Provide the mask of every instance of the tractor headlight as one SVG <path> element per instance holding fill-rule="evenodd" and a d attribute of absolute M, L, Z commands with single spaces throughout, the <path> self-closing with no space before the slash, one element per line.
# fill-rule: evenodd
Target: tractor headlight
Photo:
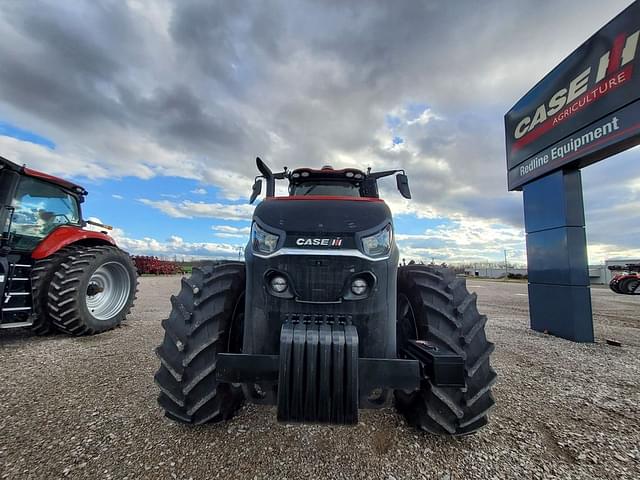
<path fill-rule="evenodd" d="M 252 230 L 251 235 L 253 250 L 260 253 L 270 254 L 276 250 L 279 238 L 279 236 L 266 231 L 261 228 L 254 222 L 252 226 Z"/>
<path fill-rule="evenodd" d="M 351 285 L 351 290 L 353 294 L 358 295 L 362 295 L 367 291 L 368 285 L 365 279 L 361 278 L 357 278 L 355 279 L 354 279 Z"/>
<path fill-rule="evenodd" d="M 373 257 L 385 255 L 390 252 L 392 236 L 392 228 L 390 224 L 379 232 L 373 235 L 362 238 L 362 244 L 365 255 L 366 254 Z"/>
<path fill-rule="evenodd" d="M 287 281 L 285 277 L 278 275 L 271 277 L 269 284 L 272 290 L 277 293 L 282 293 L 286 291 L 288 287 Z"/>

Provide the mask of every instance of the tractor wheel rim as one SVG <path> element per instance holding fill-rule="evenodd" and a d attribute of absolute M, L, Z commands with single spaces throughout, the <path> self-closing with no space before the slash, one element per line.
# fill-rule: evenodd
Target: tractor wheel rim
<path fill-rule="evenodd" d="M 89 281 L 85 295 L 87 308 L 94 318 L 101 321 L 107 321 L 119 314 L 127 304 L 130 291 L 131 283 L 130 277 L 125 266 L 118 262 L 108 262 L 101 265 L 92 275 Z"/>

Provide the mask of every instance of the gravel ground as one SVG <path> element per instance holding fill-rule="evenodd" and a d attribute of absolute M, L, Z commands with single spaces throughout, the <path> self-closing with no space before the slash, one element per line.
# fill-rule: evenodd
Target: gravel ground
<path fill-rule="evenodd" d="M 20 331 L 0 331 L 0 478 L 196 478 L 370 478 L 393 479 L 550 478 L 639 479 L 640 471 L 640 297 L 619 296 L 601 287 L 592 290 L 597 340 L 596 344 L 582 345 L 529 331 L 526 284 L 472 280 L 468 289 L 478 292 L 480 311 L 489 315 L 488 335 L 497 346 L 492 362 L 500 377 L 494 391 L 497 403 L 488 426 L 476 435 L 458 439 L 440 438 L 414 431 L 391 409 L 362 412 L 358 427 L 332 427 L 277 425 L 274 408 L 245 405 L 238 416 L 226 424 L 187 428 L 166 420 L 156 404 L 157 391 L 152 379 L 158 363 L 153 351 L 163 336 L 159 321 L 169 313 L 169 295 L 179 288 L 178 277 L 142 277 L 138 304 L 129 320 L 120 328 L 95 337 L 72 338 L 61 335 L 39 338 Z M 623 347 L 605 345 L 604 338 L 621 340 Z"/>

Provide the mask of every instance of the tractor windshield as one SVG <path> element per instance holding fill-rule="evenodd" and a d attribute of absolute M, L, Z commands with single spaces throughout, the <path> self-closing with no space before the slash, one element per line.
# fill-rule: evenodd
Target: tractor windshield
<path fill-rule="evenodd" d="M 67 224 L 78 225 L 80 221 L 80 213 L 77 198 L 67 191 L 60 187 L 44 181 L 25 176 L 21 178 L 12 203 L 14 210 L 11 232 L 13 240 L 11 245 L 18 250 L 31 250 L 56 227 Z"/>
<path fill-rule="evenodd" d="M 291 184 L 290 189 L 290 194 L 297 196 L 311 195 L 330 196 L 348 196 L 357 197 L 361 196 L 360 189 L 358 184 L 346 181 L 322 180 L 314 180 L 310 181 Z"/>

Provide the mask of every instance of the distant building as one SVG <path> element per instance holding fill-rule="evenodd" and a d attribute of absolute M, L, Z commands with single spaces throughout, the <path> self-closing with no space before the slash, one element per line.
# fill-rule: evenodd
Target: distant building
<path fill-rule="evenodd" d="M 589 265 L 589 273 L 590 283 L 594 285 L 604 285 L 608 284 L 616 272 L 612 272 L 608 267 L 613 266 L 619 266 L 624 267 L 628 264 L 640 264 L 640 259 L 607 259 L 603 265 Z M 473 277 L 500 279 L 505 277 L 505 271 L 504 267 L 477 266 L 476 268 L 465 268 L 465 275 Z M 507 273 L 512 274 L 527 275 L 527 268 L 509 268 Z"/>
<path fill-rule="evenodd" d="M 508 268 L 505 272 L 505 268 L 489 267 L 479 266 L 474 269 L 472 268 L 465 268 L 465 275 L 467 276 L 498 279 L 500 278 L 504 278 L 507 271 L 509 274 L 526 275 L 528 270 L 524 268 Z"/>

